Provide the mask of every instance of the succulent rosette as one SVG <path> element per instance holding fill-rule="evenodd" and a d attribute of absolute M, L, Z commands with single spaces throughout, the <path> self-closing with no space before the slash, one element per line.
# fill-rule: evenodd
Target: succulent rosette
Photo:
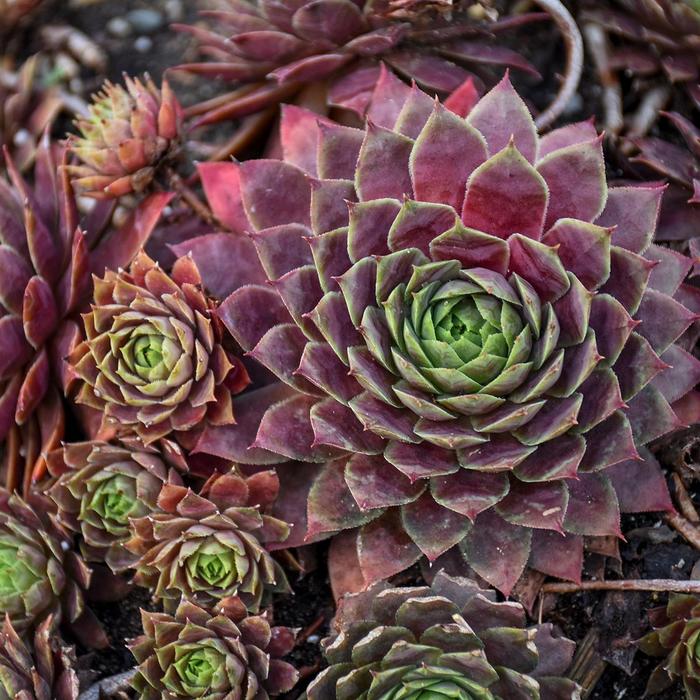
<path fill-rule="evenodd" d="M 450 698 L 469 700 L 489 700 L 517 698 L 537 698 L 541 700 L 579 700 L 582 691 L 576 683 L 563 677 L 571 662 L 575 643 L 560 636 L 550 623 L 527 627 L 525 611 L 520 604 L 496 601 L 495 591 L 482 589 L 468 578 L 453 578 L 439 571 L 430 587 L 394 588 L 385 583 L 377 584 L 365 592 L 348 596 L 341 600 L 331 634 L 323 643 L 328 666 L 310 685 L 305 696 L 308 700 L 325 700 L 329 698 L 380 698 L 384 700 L 446 700 Z"/>
<path fill-rule="evenodd" d="M 86 338 L 68 357 L 80 386 L 76 401 L 103 412 L 105 427 L 129 426 L 148 444 L 175 431 L 183 433 L 208 422 L 219 425 L 233 423 L 231 396 L 247 386 L 249 379 L 242 361 L 223 346 L 223 326 L 213 312 L 216 303 L 205 295 L 197 267 L 190 256 L 175 261 L 170 277 L 142 251 L 137 255 L 128 271 L 107 271 L 104 278 L 95 280 L 94 301 L 91 312 L 83 315 Z"/>
<path fill-rule="evenodd" d="M 250 232 L 271 283 L 241 287 L 222 303 L 218 314 L 244 349 L 287 384 L 254 392 L 241 408 L 238 426 L 204 431 L 198 449 L 241 462 L 301 460 L 318 466 L 279 468 L 283 518 L 298 525 L 291 542 L 311 541 L 352 528 L 347 553 L 369 583 L 400 571 L 423 555 L 433 560 L 456 544 L 474 571 L 506 593 L 528 565 L 556 577 L 580 579 L 584 537 L 620 535 L 620 513 L 672 508 L 660 467 L 642 445 L 680 426 L 672 405 L 693 388 L 700 375 L 699 362 L 676 343 L 698 317 L 677 300 L 692 261 L 652 243 L 663 186 L 607 187 L 600 139 L 590 122 L 576 123 L 539 137 L 526 106 L 506 78 L 461 118 L 416 89 L 388 80 L 376 90 L 374 118 L 364 131 L 334 124 L 293 106 L 286 109 L 281 130 L 285 161 L 261 160 L 200 168 L 212 205 L 234 228 Z"/>
<path fill-rule="evenodd" d="M 648 615 L 654 630 L 639 640 L 638 645 L 643 652 L 649 655 L 664 658 L 649 678 L 646 690 L 647 696 L 662 692 L 678 680 L 682 680 L 688 700 L 698 700 L 700 696 L 700 597 L 692 595 L 670 593 L 667 605 L 649 610 Z"/>
<path fill-rule="evenodd" d="M 31 186 L 20 174 L 13 159 L 6 153 L 9 181 L 0 178 L 0 307 L 0 450 L 2 457 L 0 480 L 10 491 L 23 486 L 26 494 L 33 474 L 39 477 L 45 469 L 45 454 L 57 446 L 64 433 L 65 409 L 61 398 L 69 384 L 70 372 L 64 359 L 78 344 L 81 333 L 75 317 L 89 299 L 91 270 L 103 272 L 105 265 L 126 265 L 153 228 L 170 196 L 159 194 L 146 199 L 123 225 L 107 233 L 111 215 L 99 206 L 82 219 L 78 215 L 71 187 L 64 169 L 65 149 L 51 145 L 46 135 L 38 148 Z"/>
<path fill-rule="evenodd" d="M 57 507 L 57 519 L 65 528 L 82 535 L 80 546 L 83 555 L 87 561 L 104 562 L 114 571 L 121 571 L 134 563 L 134 558 L 123 545 L 131 538 L 130 519 L 145 517 L 158 510 L 157 503 L 160 492 L 166 483 L 182 484 L 181 474 L 187 472 L 188 466 L 181 449 L 172 441 L 162 440 L 155 446 L 146 446 L 138 439 L 125 437 L 122 441 L 105 442 L 97 441 L 67 444 L 48 455 L 48 470 L 55 479 L 48 492 Z"/>
<path fill-rule="evenodd" d="M 182 698 L 205 698 L 209 700 L 225 700 L 229 698 L 248 698 L 252 700 L 265 700 L 292 689 L 298 677 L 297 671 L 281 658 L 292 650 L 295 640 L 295 632 L 287 627 L 271 626 L 266 617 L 247 615 L 244 606 L 231 605 L 217 612 L 208 611 L 188 601 L 182 601 L 173 615 L 142 611 L 144 635 L 134 640 L 130 648 L 139 665 L 133 684 L 139 700 L 178 700 Z"/>
<path fill-rule="evenodd" d="M 7 615 L 0 631 L 0 700 L 77 700 L 80 686 L 78 675 L 74 667 L 76 653 L 53 634 L 51 616 L 45 619 L 34 633 L 31 647 L 23 641 L 11 623 Z"/>
<path fill-rule="evenodd" d="M 48 517 L 41 518 L 35 510 L 17 495 L 0 490 L 0 614 L 7 615 L 16 629 L 21 632 L 38 624 L 51 614 L 58 623 L 67 624 L 87 646 L 103 647 L 108 642 L 96 619 L 86 605 L 83 597 L 91 583 L 91 571 L 77 553 L 72 551 L 70 540 L 64 531 Z"/>
<path fill-rule="evenodd" d="M 182 126 L 181 106 L 166 80 L 159 89 L 147 75 L 143 81 L 124 75 L 125 87 L 107 82 L 102 91 L 95 96 L 87 117 L 78 119 L 76 125 L 81 135 L 70 142 L 71 150 L 83 164 L 69 166 L 76 192 L 99 199 L 117 198 L 130 193 L 144 191 L 151 182 L 158 168 L 172 158 L 178 150 Z"/>
<path fill-rule="evenodd" d="M 217 97 L 191 109 L 191 113 L 201 115 L 198 123 L 205 124 L 257 112 L 272 104 L 289 99 L 307 85 L 328 83 L 328 100 L 331 106 L 342 107 L 363 116 L 380 73 L 379 58 L 400 74 L 419 83 L 426 90 L 443 94 L 451 93 L 471 75 L 478 85 L 496 83 L 494 76 L 506 67 L 512 67 L 539 78 L 538 72 L 521 54 L 493 41 L 495 34 L 542 19 L 542 14 L 532 13 L 491 22 L 485 9 L 476 3 L 427 0 L 392 1 L 313 0 L 273 2 L 269 0 L 223 0 L 219 8 L 201 13 L 211 26 L 175 25 L 176 29 L 192 34 L 198 41 L 202 54 L 212 60 L 181 65 L 177 68 L 201 76 L 221 78 L 245 86 L 243 90 Z"/>
<path fill-rule="evenodd" d="M 158 499 L 159 512 L 132 521 L 134 535 L 127 547 L 140 557 L 136 565 L 136 583 L 150 588 L 172 608 L 182 596 L 206 607 L 236 597 L 252 612 L 258 612 L 273 592 L 288 591 L 287 576 L 265 548 L 266 543 L 282 543 L 290 532 L 287 524 L 263 512 L 276 497 L 279 485 L 276 475 L 270 470 L 246 478 L 233 471 L 226 474 L 215 474 L 207 482 L 199 495 L 186 487 L 169 484 L 163 486 Z"/>

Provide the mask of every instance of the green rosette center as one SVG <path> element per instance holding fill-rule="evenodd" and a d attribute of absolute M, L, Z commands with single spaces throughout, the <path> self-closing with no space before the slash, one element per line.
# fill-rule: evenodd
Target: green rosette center
<path fill-rule="evenodd" d="M 27 557 L 22 554 L 19 544 L 0 542 L 0 610 L 7 611 L 12 610 L 18 606 L 12 604 L 12 599 L 26 593 L 36 583 L 43 579 L 31 567 L 31 563 Z"/>
<path fill-rule="evenodd" d="M 494 696 L 488 689 L 452 670 L 425 666 L 410 672 L 404 676 L 400 685 L 380 697 L 378 700 L 494 700 Z"/>

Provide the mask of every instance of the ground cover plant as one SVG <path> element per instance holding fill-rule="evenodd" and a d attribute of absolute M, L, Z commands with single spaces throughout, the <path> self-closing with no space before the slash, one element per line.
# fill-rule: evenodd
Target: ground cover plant
<path fill-rule="evenodd" d="M 700 234 L 699 7 L 691 1 L 483 0 L 130 0 L 118 6 L 98 0 L 0 2 L 0 700 L 176 699 L 317 700 L 554 700 L 700 697 L 700 522 L 696 495 L 700 458 L 700 291 L 697 277 Z"/>

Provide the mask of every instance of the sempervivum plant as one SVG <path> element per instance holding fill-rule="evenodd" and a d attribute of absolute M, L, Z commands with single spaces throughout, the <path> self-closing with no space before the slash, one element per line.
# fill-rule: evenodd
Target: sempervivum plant
<path fill-rule="evenodd" d="M 178 150 L 182 124 L 181 106 L 166 80 L 159 89 L 147 75 L 143 81 L 124 75 L 125 87 L 107 82 L 102 92 L 95 95 L 87 117 L 81 118 L 75 123 L 82 136 L 72 139 L 70 146 L 73 153 L 82 161 L 82 165 L 69 165 L 76 191 L 98 199 L 114 198 L 133 192 L 142 192 L 148 187 L 158 169 L 174 157 Z"/>
<path fill-rule="evenodd" d="M 12 155 L 19 169 L 23 171 L 33 162 L 38 141 L 46 128 L 50 126 L 57 115 L 64 106 L 64 99 L 57 87 L 42 87 L 42 77 L 40 73 L 40 58 L 35 55 L 16 67 L 7 61 L 0 63 L 0 146 L 7 147 Z M 0 16 L 4 15 L 0 1 Z"/>
<path fill-rule="evenodd" d="M 38 624 L 48 616 L 53 615 L 56 622 L 66 624 L 89 646 L 106 646 L 108 642 L 96 619 L 85 604 L 84 593 L 90 585 L 91 571 L 80 557 L 70 547 L 70 540 L 65 532 L 48 517 L 40 517 L 37 511 L 16 495 L 0 489 L 0 614 L 8 616 L 17 630 L 22 631 Z"/>
<path fill-rule="evenodd" d="M 127 546 L 138 555 L 136 582 L 154 589 L 157 596 L 165 599 L 166 605 L 174 607 L 181 596 L 207 606 L 236 597 L 251 611 L 256 612 L 267 603 L 270 593 L 288 591 L 287 579 L 280 566 L 265 549 L 266 544 L 283 542 L 290 532 L 287 524 L 262 512 L 276 497 L 279 484 L 274 472 L 268 471 L 246 478 L 233 471 L 226 474 L 215 474 L 205 484 L 200 495 L 185 487 L 167 483 L 162 489 L 157 503 L 161 511 L 132 521 L 134 536 Z"/>
<path fill-rule="evenodd" d="M 139 665 L 133 684 L 139 700 L 178 700 L 188 698 L 205 698 L 209 700 L 225 700 L 237 698 L 253 700 L 264 700 L 290 690 L 295 685 L 298 675 L 293 666 L 280 659 L 294 647 L 295 635 L 292 629 L 284 627 L 272 627 L 265 616 L 246 616 L 245 607 L 233 603 L 217 612 L 208 611 L 188 601 L 182 601 L 173 616 L 142 611 L 144 635 L 134 640 L 130 647 Z"/>
<path fill-rule="evenodd" d="M 664 657 L 649 679 L 646 690 L 647 694 L 651 695 L 661 692 L 678 680 L 682 680 L 688 700 L 696 700 L 700 699 L 700 598 L 692 595 L 671 593 L 667 605 L 650 610 L 648 614 L 654 630 L 637 642 L 639 647 L 644 653 L 657 657 Z"/>
<path fill-rule="evenodd" d="M 50 615 L 39 625 L 33 636 L 31 647 L 23 641 L 13 626 L 8 615 L 0 631 L 0 700 L 77 700 L 80 686 L 78 675 L 74 667 L 75 661 L 74 650 L 66 646 L 52 631 L 53 620 Z"/>
<path fill-rule="evenodd" d="M 25 493 L 33 474 L 40 475 L 44 467 L 44 454 L 57 446 L 63 435 L 65 416 L 61 397 L 67 387 L 70 373 L 64 359 L 80 340 L 80 329 L 74 318 L 89 300 L 91 270 L 101 273 L 107 265 L 117 267 L 128 263 L 141 243 L 148 237 L 169 197 L 163 193 L 153 195 L 142 202 L 123 226 L 106 231 L 110 216 L 98 208 L 80 220 L 67 174 L 61 164 L 65 162 L 65 149 L 51 145 L 46 136 L 38 148 L 31 186 L 19 173 L 12 158 L 6 153 L 9 182 L 0 177 L 0 356 L 0 442 L 3 460 L 0 470 L 0 478 L 10 491 L 20 486 L 24 478 Z"/>
<path fill-rule="evenodd" d="M 175 431 L 189 431 L 207 422 L 218 425 L 233 423 L 231 396 L 247 386 L 249 379 L 242 361 L 223 347 L 223 327 L 213 313 L 215 303 L 204 294 L 197 266 L 190 257 L 182 257 L 174 264 L 170 277 L 142 251 L 134 260 L 129 271 L 107 271 L 104 278 L 95 280 L 94 301 L 91 312 L 83 315 L 86 338 L 68 357 L 81 385 L 76 401 L 104 412 L 103 418 L 107 427 L 129 426 L 148 444 Z"/>
<path fill-rule="evenodd" d="M 259 422 L 252 450 L 239 450 L 247 418 L 241 413 L 239 426 L 206 431 L 199 449 L 231 459 L 273 461 L 271 454 L 320 464 L 304 504 L 304 484 L 281 491 L 287 521 L 307 524 L 306 541 L 354 528 L 354 556 L 368 582 L 395 573 L 425 554 L 433 560 L 458 542 L 469 565 L 488 581 L 507 593 L 528 564 L 550 575 L 579 579 L 584 536 L 620 535 L 619 512 L 670 508 L 668 493 L 658 463 L 639 447 L 680 425 L 671 405 L 694 387 L 700 373 L 700 363 L 674 343 L 697 317 L 674 298 L 692 262 L 651 244 L 663 187 L 607 187 L 600 138 L 588 121 L 564 127 L 540 138 L 527 108 L 506 78 L 461 118 L 416 89 L 387 83 L 395 99 L 382 101 L 381 120 L 362 131 L 322 121 L 298 108 L 288 108 L 281 130 L 285 161 L 261 160 L 202 169 L 212 193 L 212 204 L 252 236 L 271 284 L 243 286 L 222 303 L 218 313 L 242 346 L 291 388 L 247 403 Z M 281 468 L 281 478 L 294 480 L 301 470 Z"/>
<path fill-rule="evenodd" d="M 145 446 L 139 439 L 125 437 L 122 441 L 70 443 L 50 453 L 47 459 L 49 472 L 56 478 L 48 493 L 57 506 L 57 520 L 67 528 L 83 536 L 79 546 L 86 560 L 104 562 L 114 571 L 123 570 L 133 563 L 133 558 L 123 545 L 130 539 L 129 520 L 146 516 L 157 510 L 157 501 L 164 483 L 183 484 L 180 475 L 188 470 L 181 448 L 165 438 L 154 446 Z"/>
<path fill-rule="evenodd" d="M 525 611 L 518 603 L 496 602 L 495 592 L 482 590 L 470 579 L 450 577 L 440 571 L 430 587 L 392 588 L 385 584 L 377 584 L 366 592 L 346 597 L 341 601 L 330 638 L 324 640 L 325 656 L 329 665 L 310 685 L 306 697 L 310 700 L 326 700 L 330 698 L 375 698 L 383 700 L 487 700 L 525 698 L 544 700 L 577 700 L 581 697 L 579 685 L 562 677 L 571 662 L 574 643 L 557 635 L 550 623 L 527 628 Z"/>
<path fill-rule="evenodd" d="M 468 76 L 473 76 L 478 85 L 496 83 L 495 76 L 507 65 L 537 76 L 535 68 L 518 53 L 495 42 L 493 35 L 543 17 L 534 13 L 492 21 L 486 20 L 489 13 L 479 2 L 446 0 L 384 0 L 376 1 L 328 0 L 277 1 L 263 0 L 221 0 L 218 9 L 201 13 L 211 20 L 212 28 L 176 24 L 179 30 L 191 33 L 198 39 L 203 53 L 213 61 L 184 64 L 178 67 L 196 74 L 222 78 L 244 87 L 196 106 L 190 111 L 201 116 L 198 123 L 204 124 L 252 113 L 293 96 L 309 84 L 328 85 L 328 103 L 364 115 L 372 92 L 380 74 L 379 59 L 399 74 L 415 81 L 428 91 L 445 95 L 462 85 Z M 539 2 L 560 23 L 575 25 L 560 2 Z"/>

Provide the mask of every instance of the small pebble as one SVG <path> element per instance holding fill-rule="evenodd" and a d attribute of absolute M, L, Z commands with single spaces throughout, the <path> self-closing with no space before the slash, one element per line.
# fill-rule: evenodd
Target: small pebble
<path fill-rule="evenodd" d="M 126 18 L 136 32 L 143 33 L 152 33 L 161 28 L 164 22 L 163 15 L 158 11 L 150 9 L 137 9 L 131 11 L 126 14 Z"/>
<path fill-rule="evenodd" d="M 128 36 L 132 33 L 132 26 L 128 21 L 121 17 L 115 17 L 110 19 L 106 26 L 108 32 L 113 36 L 119 38 L 124 38 Z"/>
<path fill-rule="evenodd" d="M 141 53 L 147 53 L 152 49 L 153 45 L 153 41 L 148 37 L 144 36 L 140 36 L 135 40 L 134 45 L 135 50 Z"/>
<path fill-rule="evenodd" d="M 173 22 L 181 21 L 184 17 L 184 8 L 182 0 L 167 0 L 164 7 L 164 10 L 167 17 L 168 21 Z"/>

